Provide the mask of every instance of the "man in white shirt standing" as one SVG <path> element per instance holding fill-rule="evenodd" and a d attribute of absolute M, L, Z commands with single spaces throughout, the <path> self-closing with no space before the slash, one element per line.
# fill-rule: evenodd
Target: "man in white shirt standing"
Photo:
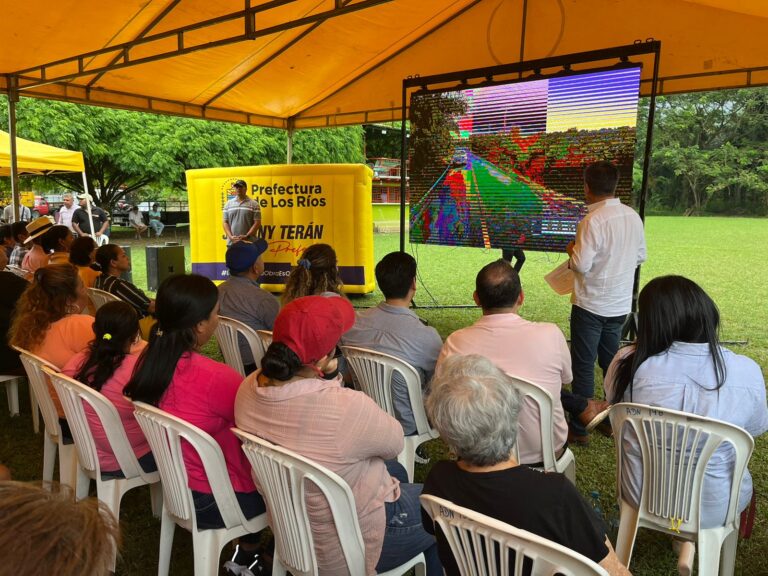
<path fill-rule="evenodd" d="M 67 226 L 74 234 L 75 232 L 72 222 L 72 217 L 74 213 L 79 207 L 74 205 L 72 193 L 65 193 L 62 197 L 63 204 L 60 208 L 57 214 L 57 224 Z"/>
<path fill-rule="evenodd" d="M 576 239 L 565 248 L 570 256 L 569 266 L 574 273 L 574 288 L 571 299 L 572 307 L 570 324 L 571 340 L 571 356 L 573 377 L 572 390 L 574 394 L 589 399 L 594 396 L 594 366 L 596 359 L 604 375 L 619 347 L 622 326 L 631 308 L 635 268 L 646 260 L 646 247 L 642 222 L 637 213 L 614 196 L 619 176 L 618 168 L 608 161 L 599 161 L 588 166 L 585 171 L 585 197 L 589 212 L 577 227 Z M 569 443 L 586 444 L 588 439 L 585 429 L 576 418 L 571 418 Z"/>

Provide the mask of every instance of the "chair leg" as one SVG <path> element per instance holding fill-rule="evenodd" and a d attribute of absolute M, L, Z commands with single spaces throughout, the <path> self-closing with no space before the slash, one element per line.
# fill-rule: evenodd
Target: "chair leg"
<path fill-rule="evenodd" d="M 161 528 L 159 554 L 158 569 L 158 576 L 168 576 L 169 572 L 174 533 L 176 525 L 174 520 L 164 507 L 161 516 Z"/>
<path fill-rule="evenodd" d="M 733 576 L 734 573 L 739 530 L 737 525 L 726 537 L 723 543 L 720 562 L 720 576 Z"/>
<path fill-rule="evenodd" d="M 620 507 L 620 523 L 616 543 L 615 551 L 619 560 L 628 568 L 630 563 L 638 527 L 639 511 L 628 504 L 622 501 Z"/>
<path fill-rule="evenodd" d="M 156 518 L 160 518 L 162 514 L 163 506 L 163 497 L 162 486 L 160 482 L 155 483 L 150 485 L 151 506 L 153 515 Z"/>
<path fill-rule="evenodd" d="M 18 385 L 18 379 L 14 379 L 6 382 L 6 390 L 8 399 L 9 411 L 11 417 L 18 416 L 19 414 Z"/>
<path fill-rule="evenodd" d="M 275 554 L 273 560 L 272 576 L 287 576 L 287 570 L 278 557 L 276 553 Z"/>
<path fill-rule="evenodd" d="M 58 449 L 57 443 L 46 433 L 44 435 L 43 471 L 42 477 L 44 482 L 52 482 L 56 457 Z"/>
<path fill-rule="evenodd" d="M 575 458 L 570 460 L 568 465 L 564 471 L 564 474 L 569 481 L 575 486 L 576 484 L 576 467 Z"/>
<path fill-rule="evenodd" d="M 405 467 L 409 482 L 413 482 L 415 463 L 415 451 L 418 447 L 417 443 L 412 441 L 410 437 L 405 437 L 404 449 L 398 457 L 398 461 Z"/>
<path fill-rule="evenodd" d="M 714 533 L 714 531 L 702 530 L 699 532 L 698 545 L 698 576 L 718 576 L 720 563 L 722 541 Z"/>
<path fill-rule="evenodd" d="M 217 535 L 215 530 L 197 531 L 193 529 L 194 569 L 194 576 L 216 576 L 219 572 L 219 559 L 221 548 L 221 543 Z"/>
<path fill-rule="evenodd" d="M 33 429 L 35 433 L 39 433 L 40 431 L 39 419 L 40 417 L 39 407 L 34 391 L 33 387 L 30 382 L 29 387 L 30 403 L 33 425 Z"/>
<path fill-rule="evenodd" d="M 82 467 L 78 465 L 76 474 L 77 474 L 75 491 L 77 500 L 80 500 L 88 497 L 90 490 L 90 478 Z M 100 494 L 98 499 L 102 499 Z"/>
<path fill-rule="evenodd" d="M 60 483 L 70 486 L 76 493 L 78 480 L 78 465 L 77 456 L 74 444 L 65 445 L 59 442 L 59 479 Z"/>

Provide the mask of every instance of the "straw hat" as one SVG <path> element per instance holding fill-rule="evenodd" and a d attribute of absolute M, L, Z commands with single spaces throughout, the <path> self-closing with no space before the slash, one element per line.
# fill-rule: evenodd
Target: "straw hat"
<path fill-rule="evenodd" d="M 54 220 L 48 216 L 41 216 L 26 225 L 26 229 L 29 236 L 25 241 L 25 243 L 32 241 L 33 239 L 42 235 L 50 229 L 54 224 Z"/>

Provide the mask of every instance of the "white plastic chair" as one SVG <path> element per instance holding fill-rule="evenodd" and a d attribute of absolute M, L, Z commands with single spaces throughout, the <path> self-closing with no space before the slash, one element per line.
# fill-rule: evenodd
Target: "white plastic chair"
<path fill-rule="evenodd" d="M 254 470 L 262 494 L 270 514 L 271 527 L 275 538 L 275 551 L 272 576 L 284 576 L 288 571 L 295 576 L 318 575 L 318 568 L 315 550 L 305 498 L 308 484 L 313 484 L 322 492 L 329 505 L 332 517 L 327 520 L 335 525 L 350 575 L 365 575 L 365 547 L 357 516 L 354 497 L 348 484 L 337 474 L 289 450 L 235 428 L 233 432 L 243 441 L 243 449 Z M 379 574 L 390 576 L 400 575 L 415 567 L 417 576 L 424 576 L 426 568 L 424 554 L 419 554 L 397 568 Z"/>
<path fill-rule="evenodd" d="M 556 458 L 554 442 L 554 424 L 553 420 L 554 402 L 550 393 L 546 390 L 534 383 L 514 375 L 508 374 L 525 399 L 529 399 L 537 405 L 539 414 L 539 420 L 543 468 L 538 468 L 546 472 L 554 472 L 563 473 L 575 486 L 576 482 L 576 467 L 575 458 L 570 448 L 566 448 L 560 458 Z M 515 456 L 519 463 L 519 441 L 515 447 Z"/>
<path fill-rule="evenodd" d="M 86 289 L 96 311 L 102 306 L 106 303 L 116 301 L 121 301 L 118 297 L 106 291 L 91 287 Z"/>
<path fill-rule="evenodd" d="M 45 427 L 44 440 L 43 471 L 43 481 L 52 482 L 57 451 L 59 456 L 59 483 L 66 484 L 76 491 L 77 466 L 77 456 L 74 444 L 64 444 L 60 427 L 58 414 L 49 389 L 46 376 L 43 372 L 44 366 L 58 371 L 57 367 L 24 349 L 14 347 L 20 354 L 20 358 L 27 374 L 30 387 L 34 392 L 36 402 L 42 414 Z"/>
<path fill-rule="evenodd" d="M 131 446 L 117 410 L 110 400 L 95 390 L 46 366 L 42 369 L 50 378 L 61 402 L 74 439 L 77 452 L 77 499 L 88 497 L 91 478 L 96 481 L 98 499 L 107 506 L 115 518 L 119 520 L 120 504 L 123 495 L 133 488 L 150 484 L 153 513 L 159 518 L 162 506 L 162 495 L 159 472 L 146 473 L 141 467 Z M 124 478 L 102 479 L 97 450 L 84 407 L 86 403 L 92 408 L 101 423 Z M 116 549 L 112 559 L 112 572 L 115 568 Z"/>
<path fill-rule="evenodd" d="M 740 486 L 754 446 L 754 441 L 750 434 L 738 427 L 724 422 L 683 412 L 631 403 L 621 403 L 613 406 L 610 413 L 611 423 L 616 436 L 617 466 L 617 491 L 620 508 L 620 525 L 616 545 L 617 556 L 629 568 L 637 529 L 642 527 L 660 531 L 679 539 L 696 542 L 699 554 L 698 571 L 699 576 L 718 575 L 733 575 L 740 517 L 738 510 Z M 715 451 L 726 442 L 736 451 L 727 513 L 723 526 L 700 529 L 700 502 L 706 466 Z M 622 476 L 625 436 L 630 428 L 634 431 L 641 451 L 643 486 L 637 510 L 622 497 Z"/>
<path fill-rule="evenodd" d="M 421 495 L 420 499 L 423 507 L 442 532 L 448 542 L 462 576 L 492 576 L 496 575 L 515 576 L 524 574 L 523 562 L 526 557 L 533 563 L 530 574 L 542 576 L 556 574 L 567 576 L 585 576 L 589 575 L 608 576 L 608 572 L 598 564 L 578 553 L 561 545 L 537 535 L 457 505 L 447 500 L 430 495 Z M 514 564 L 510 561 L 511 553 L 514 552 Z"/>
<path fill-rule="evenodd" d="M 215 439 L 202 430 L 157 408 L 141 402 L 134 402 L 136 418 L 152 449 L 160 474 L 164 498 L 162 514 L 158 576 L 168 576 L 174 531 L 176 524 L 192 532 L 194 555 L 194 576 L 216 576 L 219 572 L 219 559 L 222 549 L 229 541 L 247 534 L 257 533 L 268 525 L 265 513 L 248 520 L 243 515 L 230 480 L 222 451 Z M 225 527 L 218 529 L 198 529 L 193 499 L 182 454 L 182 440 L 192 447 L 200 457 Z"/>
<path fill-rule="evenodd" d="M 341 346 L 341 350 L 349 363 L 363 392 L 373 399 L 380 408 L 396 418 L 393 401 L 392 388 L 393 373 L 398 372 L 405 381 L 416 426 L 416 433 L 405 437 L 404 450 L 396 458 L 406 469 L 409 481 L 413 481 L 415 461 L 415 452 L 420 444 L 438 437 L 438 432 L 430 426 L 425 411 L 419 374 L 413 366 L 394 356 L 368 349 L 350 346 Z"/>
<path fill-rule="evenodd" d="M 272 342 L 272 331 L 264 330 L 256 330 L 257 334 L 261 340 L 261 344 L 265 354 Z"/>
<path fill-rule="evenodd" d="M 255 330 L 241 321 L 220 315 L 218 325 L 215 332 L 216 339 L 218 343 L 226 364 L 237 370 L 241 376 L 245 376 L 244 364 L 240 350 L 239 342 L 240 337 L 244 338 L 251 350 L 255 365 L 260 366 L 265 350 L 261 339 Z"/>
<path fill-rule="evenodd" d="M 24 377 L 16 375 L 0 375 L 0 384 L 5 384 L 9 408 L 10 417 L 18 416 L 20 412 L 18 394 L 18 382 Z"/>

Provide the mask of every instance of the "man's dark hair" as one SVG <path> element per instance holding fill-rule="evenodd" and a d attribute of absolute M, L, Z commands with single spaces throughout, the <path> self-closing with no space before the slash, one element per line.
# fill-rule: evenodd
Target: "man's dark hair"
<path fill-rule="evenodd" d="M 596 196 L 613 196 L 619 179 L 619 171 L 617 167 L 609 161 L 598 161 L 587 166 L 584 172 L 584 179 L 591 193 Z"/>
<path fill-rule="evenodd" d="M 19 236 L 26 233 L 26 227 L 29 222 L 23 221 L 18 221 L 11 224 L 11 230 L 13 238 L 17 242 L 21 242 Z"/>
<path fill-rule="evenodd" d="M 483 267 L 476 277 L 476 290 L 480 306 L 485 310 L 511 307 L 516 304 L 521 292 L 521 285 L 519 275 L 509 263 L 504 260 L 500 259 Z"/>
<path fill-rule="evenodd" d="M 386 299 L 398 299 L 403 298 L 407 295 L 416 276 L 417 265 L 415 260 L 410 254 L 403 252 L 393 252 L 388 254 L 376 265 L 375 272 L 378 285 Z"/>
<path fill-rule="evenodd" d="M 11 239 L 13 238 L 11 225 L 7 224 L 5 225 L 0 226 L 0 235 L 3 239 L 3 240 L 7 239 Z"/>

